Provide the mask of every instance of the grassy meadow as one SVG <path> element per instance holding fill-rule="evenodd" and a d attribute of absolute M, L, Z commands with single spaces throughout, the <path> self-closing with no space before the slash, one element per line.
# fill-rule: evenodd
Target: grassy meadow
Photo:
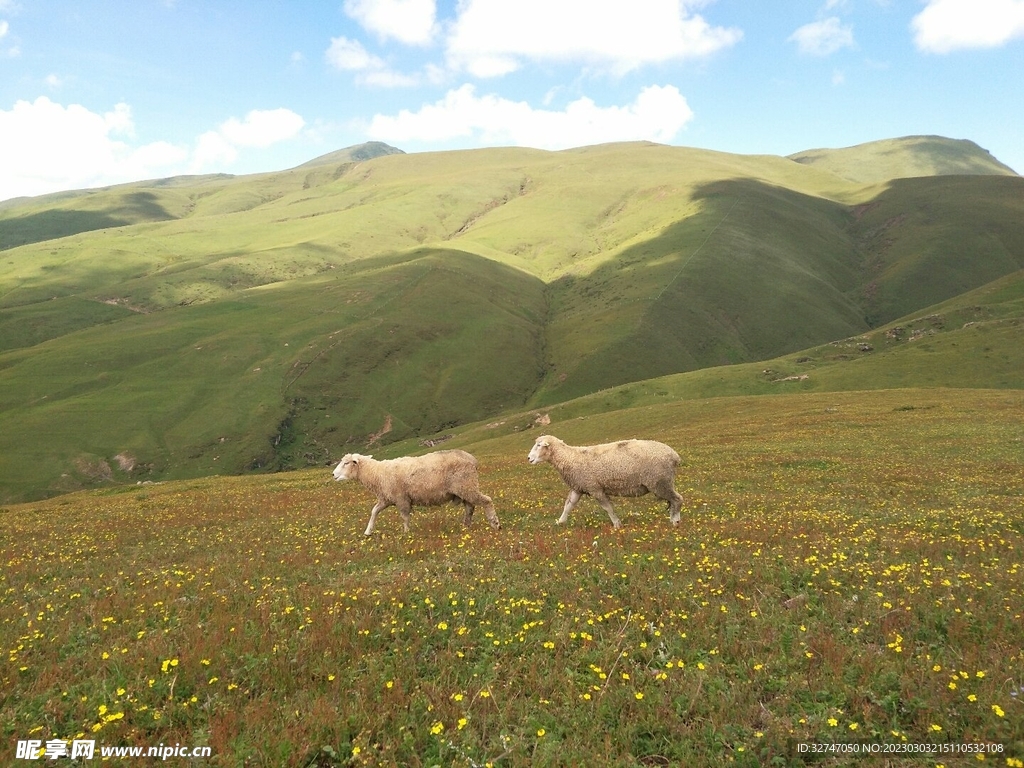
<path fill-rule="evenodd" d="M 504 529 L 493 533 L 480 518 L 465 530 L 455 509 L 416 510 L 407 535 L 393 509 L 383 513 L 373 537 L 361 535 L 373 500 L 359 485 L 331 482 L 329 469 L 112 487 L 0 509 L 0 762 L 12 761 L 15 740 L 86 737 L 107 745 L 209 745 L 214 755 L 203 766 L 801 765 L 790 740 L 1001 744 L 981 764 L 1018 767 L 1024 759 L 1024 395 L 1018 390 L 961 390 L 936 388 L 675 400 L 573 415 L 553 412 L 551 426 L 460 435 L 480 460 L 482 489 L 493 496 Z M 552 467 L 527 465 L 526 452 L 541 429 L 578 444 L 638 435 L 667 441 L 683 456 L 677 485 L 685 497 L 682 526 L 671 528 L 662 504 L 643 499 L 618 501 L 625 528 L 617 534 L 594 502 L 582 501 L 564 528 L 555 525 L 565 492 Z M 974 765 L 979 759 L 941 755 L 872 762 L 881 765 Z M 826 758 L 815 765 L 863 764 Z"/>

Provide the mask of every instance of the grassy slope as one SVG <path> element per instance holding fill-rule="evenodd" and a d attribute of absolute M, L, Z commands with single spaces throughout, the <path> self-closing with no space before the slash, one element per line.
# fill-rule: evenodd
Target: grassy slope
<path fill-rule="evenodd" d="M 11 496 L 73 488 L 125 449 L 158 475 L 304 465 L 365 441 L 392 419 L 383 443 L 496 414 L 528 401 L 542 407 L 624 383 L 710 366 L 762 359 L 869 330 L 868 319 L 891 320 L 1021 267 L 1022 179 L 992 177 L 917 179 L 879 187 L 854 184 L 825 169 L 775 157 L 745 157 L 643 143 L 550 152 L 514 149 L 385 156 L 366 162 L 324 162 L 278 174 L 152 186 L 152 219 L 0 251 L 0 366 L 10 418 L 4 453 Z M 128 188 L 63 198 L 60 204 L 115 215 Z M 6 206 L 8 220 L 22 208 Z"/>
<path fill-rule="evenodd" d="M 538 414 L 551 419 L 553 433 L 577 422 L 617 414 L 624 424 L 635 423 L 636 427 L 606 438 L 641 435 L 643 428 L 639 413 L 657 413 L 659 407 L 672 403 L 752 396 L 774 396 L 881 390 L 909 390 L 924 387 L 951 390 L 961 388 L 1024 390 L 1024 273 L 1020 271 L 981 288 L 869 332 L 766 361 L 710 368 L 622 385 L 560 403 L 507 414 L 502 418 L 455 429 L 451 445 L 479 452 L 495 441 L 535 428 Z M 418 451 L 417 445 L 406 440 L 388 447 L 388 456 Z M 587 439 L 603 441 L 598 430 Z"/>
<path fill-rule="evenodd" d="M 5 384 L 2 397 L 5 425 L 0 442 L 6 498 L 59 491 L 109 476 L 136 478 L 190 475 L 280 465 L 283 456 L 302 464 L 323 462 L 327 451 L 354 439 L 360 446 L 392 416 L 392 439 L 418 432 L 433 433 L 450 421 L 477 418 L 523 402 L 537 382 L 543 295 L 541 282 L 473 255 L 428 250 L 407 256 L 363 261 L 349 269 L 240 293 L 235 299 L 132 316 L 27 349 L 10 352 L 0 358 Z M 118 472 L 113 455 L 127 452 L 140 463 L 131 473 Z M 453 291 L 464 299 L 452 303 Z"/>

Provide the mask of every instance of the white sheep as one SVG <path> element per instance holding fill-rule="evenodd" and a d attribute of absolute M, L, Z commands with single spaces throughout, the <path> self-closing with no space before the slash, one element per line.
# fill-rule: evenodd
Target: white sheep
<path fill-rule="evenodd" d="M 607 513 L 615 529 L 620 528 L 621 523 L 608 496 L 634 497 L 652 493 L 667 502 L 672 524 L 678 526 L 683 498 L 674 488 L 674 475 L 681 458 L 672 448 L 662 443 L 648 440 L 627 440 L 591 446 L 571 446 L 556 437 L 544 435 L 538 438 L 528 456 L 531 465 L 547 461 L 556 469 L 570 489 L 558 524 L 566 523 L 570 512 L 584 494 L 592 497 Z"/>
<path fill-rule="evenodd" d="M 379 460 L 357 454 L 347 454 L 332 472 L 336 481 L 355 479 L 377 496 L 365 533 L 368 537 L 373 531 L 379 512 L 392 505 L 397 506 L 402 516 L 404 529 L 408 533 L 411 507 L 415 505 L 433 506 L 456 500 L 461 501 L 465 509 L 464 523 L 469 526 L 476 505 L 483 505 L 486 516 L 492 528 L 501 529 L 491 498 L 480 492 L 476 458 L 463 450 L 443 450 L 416 457 L 406 457 L 390 460 Z"/>

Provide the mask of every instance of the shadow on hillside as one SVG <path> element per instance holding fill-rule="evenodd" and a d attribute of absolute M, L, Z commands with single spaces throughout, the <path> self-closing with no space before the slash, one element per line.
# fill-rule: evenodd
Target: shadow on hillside
<path fill-rule="evenodd" d="M 142 221 L 161 221 L 176 218 L 159 203 L 156 195 L 151 192 L 140 191 L 124 195 L 120 200 L 121 204 L 105 211 L 49 210 L 6 219 L 0 221 L 0 250 L 66 237 L 85 232 L 126 225 Z"/>
<path fill-rule="evenodd" d="M 575 358 L 570 349 L 555 352 L 561 366 L 551 387 L 559 400 L 634 381 L 702 368 L 766 359 L 862 331 L 867 327 L 856 298 L 860 282 L 860 256 L 848 233 L 850 210 L 844 205 L 752 179 L 729 179 L 695 187 L 691 199 L 700 203 L 699 213 L 666 225 L 655 237 L 630 246 L 589 273 L 566 276 L 548 285 L 552 312 L 570 346 L 579 335 L 576 327 L 592 328 L 583 347 L 587 352 Z"/>

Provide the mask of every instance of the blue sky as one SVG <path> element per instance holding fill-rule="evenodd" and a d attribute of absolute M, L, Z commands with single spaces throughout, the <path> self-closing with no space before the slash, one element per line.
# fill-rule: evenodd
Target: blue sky
<path fill-rule="evenodd" d="M 186 173 L 247 173 L 284 169 L 342 147 L 377 139 L 411 152 L 516 144 L 552 150 L 601 142 L 642 139 L 734 153 L 784 155 L 811 148 L 845 146 L 904 135 L 933 134 L 973 140 L 1019 172 L 1024 173 L 1024 0 L 792 0 L 780 3 L 751 0 L 341 0 L 330 2 L 193 0 L 0 0 L 0 199 Z"/>

